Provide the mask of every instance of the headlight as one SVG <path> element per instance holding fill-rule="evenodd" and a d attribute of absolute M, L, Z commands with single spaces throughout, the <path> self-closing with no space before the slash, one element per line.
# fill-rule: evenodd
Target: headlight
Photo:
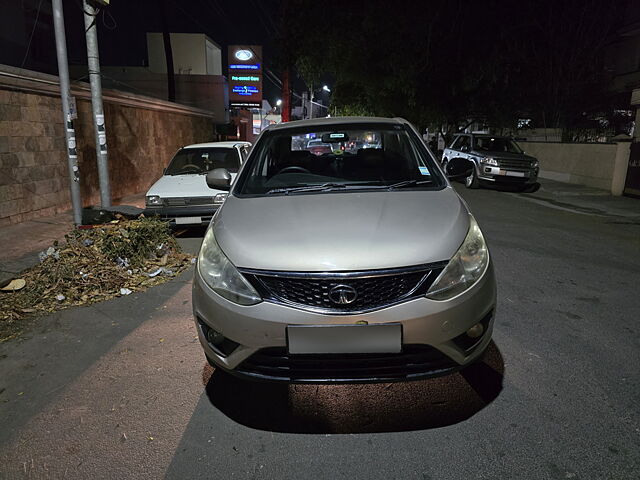
<path fill-rule="evenodd" d="M 469 288 L 480 278 L 487 268 L 489 256 L 487 247 L 481 231 L 475 219 L 471 215 L 469 230 L 462 245 L 432 285 L 427 293 L 427 297 L 434 300 L 447 300 L 461 293 Z"/>
<path fill-rule="evenodd" d="M 152 206 L 162 205 L 162 200 L 160 196 L 154 195 L 150 195 L 152 196 L 146 196 L 146 204 Z"/>
<path fill-rule="evenodd" d="M 222 205 L 226 199 L 228 195 L 228 193 L 220 193 L 215 195 L 213 201 L 214 205 Z"/>
<path fill-rule="evenodd" d="M 531 168 L 538 168 L 539 166 L 539 161 L 537 160 L 533 160 L 531 164 Z"/>
<path fill-rule="evenodd" d="M 485 157 L 481 159 L 481 162 L 484 164 L 495 166 L 499 166 L 498 160 L 494 158 L 490 157 Z"/>
<path fill-rule="evenodd" d="M 262 301 L 261 297 L 255 290 L 226 257 L 218 245 L 213 234 L 212 228 L 209 228 L 206 234 L 199 253 L 198 260 L 198 271 L 205 282 L 217 293 L 228 300 L 241 305 L 253 305 Z"/>

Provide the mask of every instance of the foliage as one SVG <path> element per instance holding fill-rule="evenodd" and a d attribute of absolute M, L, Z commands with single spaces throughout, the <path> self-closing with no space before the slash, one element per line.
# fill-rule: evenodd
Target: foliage
<path fill-rule="evenodd" d="M 461 0 L 433 0 L 426 2 L 365 0 L 313 2 L 309 0 L 286 0 L 284 4 L 281 45 L 290 66 L 296 65 L 307 84 L 315 84 L 324 72 L 336 77 L 331 104 L 341 113 L 364 112 L 382 116 L 403 116 L 421 126 L 430 124 L 445 125 L 454 128 L 475 118 L 504 127 L 515 127 L 518 118 L 524 115 L 534 118 L 538 125 L 567 126 L 584 111 L 601 107 L 604 101 L 605 72 L 602 60 L 608 38 L 615 27 L 621 6 L 599 0 L 547 0 L 516 2 L 493 0 L 485 2 L 468 2 Z"/>
<path fill-rule="evenodd" d="M 0 341 L 11 338 L 20 328 L 19 320 L 29 316 L 51 312 L 71 306 L 98 302 L 120 295 L 122 291 L 138 291 L 162 282 L 186 269 L 190 264 L 191 257 L 181 252 L 166 223 L 159 220 L 143 218 L 136 220 L 119 220 L 87 230 L 74 230 L 65 236 L 65 243 L 60 246 L 56 244 L 41 254 L 41 263 L 22 273 L 26 286 L 17 292 L 0 292 Z M 161 273 L 154 275 L 148 274 L 159 269 Z"/>

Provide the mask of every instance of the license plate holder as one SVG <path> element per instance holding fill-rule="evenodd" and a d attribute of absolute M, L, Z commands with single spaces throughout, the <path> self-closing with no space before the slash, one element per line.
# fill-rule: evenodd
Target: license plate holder
<path fill-rule="evenodd" d="M 287 346 L 289 354 L 352 354 L 375 353 L 400 353 L 402 349 L 402 325 L 398 323 L 392 324 L 360 325 L 295 325 L 287 327 Z"/>
<path fill-rule="evenodd" d="M 176 225 L 181 225 L 198 224 L 202 223 L 202 218 L 197 216 L 192 216 L 194 217 L 176 217 L 175 220 Z"/>
<path fill-rule="evenodd" d="M 523 172 L 521 172 L 504 170 L 500 172 L 502 175 L 516 177 L 525 177 L 525 173 Z"/>

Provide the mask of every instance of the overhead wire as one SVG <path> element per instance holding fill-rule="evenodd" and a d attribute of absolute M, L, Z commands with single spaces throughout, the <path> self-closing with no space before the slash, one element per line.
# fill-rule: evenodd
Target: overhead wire
<path fill-rule="evenodd" d="M 20 70 L 22 70 L 27 60 L 30 49 L 35 31 L 37 26 L 42 5 L 44 0 L 40 0 L 38 6 L 34 23 L 29 39 L 25 53 L 25 54 L 21 63 Z"/>

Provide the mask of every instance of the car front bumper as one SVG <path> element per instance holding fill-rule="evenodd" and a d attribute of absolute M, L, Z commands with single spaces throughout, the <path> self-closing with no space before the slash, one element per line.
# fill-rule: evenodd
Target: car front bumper
<path fill-rule="evenodd" d="M 529 184 L 537 182 L 538 174 L 538 169 L 531 170 L 513 169 L 507 169 L 495 166 L 481 164 L 478 170 L 478 178 L 481 180 L 499 183 L 514 183 Z"/>
<path fill-rule="evenodd" d="M 206 205 L 202 206 L 166 207 L 159 207 L 147 206 L 144 212 L 145 216 L 157 216 L 164 220 L 168 221 L 172 227 L 179 226 L 183 226 L 208 225 L 220 205 Z M 192 219 L 192 221 L 184 222 L 188 219 Z"/>
<path fill-rule="evenodd" d="M 477 360 L 491 341 L 496 301 L 496 286 L 493 268 L 491 262 L 481 279 L 465 292 L 447 301 L 441 301 L 419 298 L 371 312 L 352 315 L 332 315 L 316 313 L 266 301 L 252 306 L 241 306 L 224 299 L 207 286 L 196 269 L 193 287 L 193 309 L 200 341 L 208 358 L 217 366 L 233 374 L 255 379 L 306 383 L 317 382 L 363 382 L 411 380 L 450 373 Z M 339 355 L 330 354 L 312 355 L 288 355 L 287 350 L 287 325 L 352 325 L 365 322 L 369 325 L 395 323 L 401 324 L 403 352 L 399 354 Z M 212 328 L 231 341 L 232 349 L 225 354 L 208 342 L 204 332 Z M 481 322 L 485 331 L 479 338 L 470 340 L 466 335 L 467 329 Z"/>

